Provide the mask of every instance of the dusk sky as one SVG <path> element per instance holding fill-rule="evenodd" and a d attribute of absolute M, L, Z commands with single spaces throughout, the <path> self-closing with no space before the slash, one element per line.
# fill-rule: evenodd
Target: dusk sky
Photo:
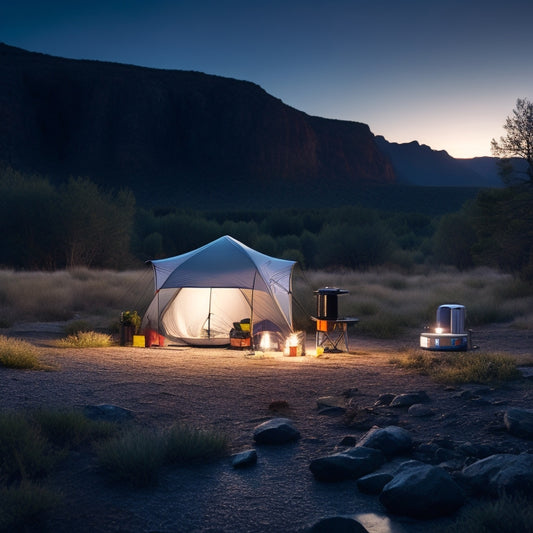
<path fill-rule="evenodd" d="M 366 123 L 374 133 L 392 142 L 409 142 L 415 140 L 456 157 L 490 156 L 490 140 L 504 135 L 503 125 L 519 98 L 533 99 L 533 2 L 529 0 L 266 0 L 114 0 L 70 1 L 14 0 L 0 5 L 0 42 L 34 51 L 67 58 L 103 60 L 157 68 L 191 70 L 254 82 L 281 101 L 307 114 Z"/>

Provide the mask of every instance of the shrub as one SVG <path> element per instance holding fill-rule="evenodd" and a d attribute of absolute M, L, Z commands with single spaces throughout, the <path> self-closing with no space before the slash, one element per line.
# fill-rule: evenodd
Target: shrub
<path fill-rule="evenodd" d="M 112 339 L 110 335 L 89 331 L 81 331 L 76 334 L 70 335 L 63 339 L 57 341 L 57 346 L 64 348 L 88 348 L 107 347 L 112 345 Z"/>
<path fill-rule="evenodd" d="M 30 343 L 25 341 L 0 335 L 0 365 L 6 367 L 24 369 L 39 369 L 43 368 L 38 356 L 38 351 L 36 347 Z"/>

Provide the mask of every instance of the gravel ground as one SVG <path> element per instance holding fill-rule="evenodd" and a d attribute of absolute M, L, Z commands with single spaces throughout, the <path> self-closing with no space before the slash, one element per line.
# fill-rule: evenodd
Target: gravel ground
<path fill-rule="evenodd" d="M 397 423 L 410 431 L 414 439 L 422 442 L 445 436 L 456 442 L 488 443 L 517 451 L 529 450 L 530 443 L 511 437 L 501 430 L 504 406 L 531 407 L 533 391 L 527 379 L 496 389 L 471 386 L 474 395 L 480 392 L 486 402 L 459 400 L 451 389 L 389 364 L 390 358 L 407 346 L 418 347 L 417 333 L 392 342 L 352 337 L 350 353 L 326 354 L 322 356 L 288 357 L 273 353 L 258 359 L 241 350 L 167 346 L 147 348 L 117 347 L 98 349 L 57 349 L 52 342 L 60 333 L 60 324 L 19 325 L 3 333 L 26 339 L 39 347 L 43 361 L 57 368 L 53 371 L 23 371 L 0 368 L 0 401 L 4 409 L 22 409 L 40 407 L 82 407 L 87 405 L 112 404 L 134 411 L 136 424 L 163 428 L 179 421 L 228 433 L 233 453 L 254 447 L 253 430 L 259 423 L 278 415 L 290 417 L 303 437 L 297 443 L 276 447 L 257 447 L 258 464 L 250 469 L 234 470 L 228 458 L 209 464 L 170 468 L 164 471 L 157 487 L 135 489 L 111 483 L 98 469 L 93 455 L 85 452 L 72 453 L 48 482 L 62 491 L 64 503 L 38 530 L 60 532 L 298 532 L 325 516 L 362 514 L 369 531 L 423 532 L 431 530 L 448 520 L 424 522 L 397 517 L 387 518 L 377 498 L 360 493 L 353 481 L 331 484 L 317 483 L 308 469 L 311 459 L 333 452 L 344 435 L 359 437 L 365 432 L 347 426 L 342 417 L 318 414 L 317 399 L 323 396 L 338 396 L 348 389 L 358 389 L 351 401 L 359 408 L 372 406 L 381 393 L 425 390 L 430 397 L 435 416 L 419 419 L 398 412 Z M 496 326 L 475 332 L 474 341 L 484 350 L 497 350 L 516 355 L 522 361 L 533 362 L 531 343 L 533 333 Z M 289 408 L 278 414 L 268 407 L 274 401 L 286 401 Z M 313 338 L 308 338 L 308 353 L 313 353 Z"/>

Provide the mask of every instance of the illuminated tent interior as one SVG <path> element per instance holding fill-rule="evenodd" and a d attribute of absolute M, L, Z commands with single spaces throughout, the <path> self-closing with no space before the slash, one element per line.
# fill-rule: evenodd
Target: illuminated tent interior
<path fill-rule="evenodd" d="M 184 254 L 164 259 L 150 261 L 154 272 L 155 295 L 143 318 L 142 329 L 155 330 L 168 339 L 193 345 L 219 346 L 230 344 L 230 330 L 244 319 L 250 320 L 251 336 L 255 343 L 260 335 L 265 332 L 276 335 L 281 341 L 292 333 L 292 274 L 295 262 L 271 257 L 256 251 L 229 236 L 224 236 L 204 246 Z"/>

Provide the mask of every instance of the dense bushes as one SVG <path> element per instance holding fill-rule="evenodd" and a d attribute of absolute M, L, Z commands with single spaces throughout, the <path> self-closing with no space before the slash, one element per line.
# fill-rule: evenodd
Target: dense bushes
<path fill-rule="evenodd" d="M 0 225 L 2 229 L 2 245 L 0 249 L 0 265 L 28 269 L 53 269 L 76 266 L 121 268 L 131 263 L 130 242 L 135 206 L 133 195 L 124 191 L 114 195 L 102 191 L 90 181 L 85 179 L 71 179 L 65 184 L 55 188 L 44 178 L 24 176 L 10 169 L 0 170 Z"/>
<path fill-rule="evenodd" d="M 136 208 L 133 194 L 125 191 L 113 194 L 102 190 L 86 178 L 71 179 L 65 184 L 53 187 L 48 180 L 35 176 L 24 176 L 10 169 L 0 169 L 0 220 L 3 230 L 3 244 L 0 248 L 0 266 L 30 269 L 55 269 L 79 266 L 120 269 L 137 266 L 143 261 L 184 253 L 227 234 L 266 254 L 296 260 L 306 269 L 343 268 L 365 270 L 380 266 L 409 271 L 418 265 L 450 265 L 462 270 L 486 265 L 533 279 L 533 190 L 526 188 L 483 190 L 461 210 L 433 216 L 416 211 L 420 206 L 415 201 L 411 212 L 380 210 L 359 205 L 314 209 L 295 208 L 262 210 L 209 211 Z"/>

